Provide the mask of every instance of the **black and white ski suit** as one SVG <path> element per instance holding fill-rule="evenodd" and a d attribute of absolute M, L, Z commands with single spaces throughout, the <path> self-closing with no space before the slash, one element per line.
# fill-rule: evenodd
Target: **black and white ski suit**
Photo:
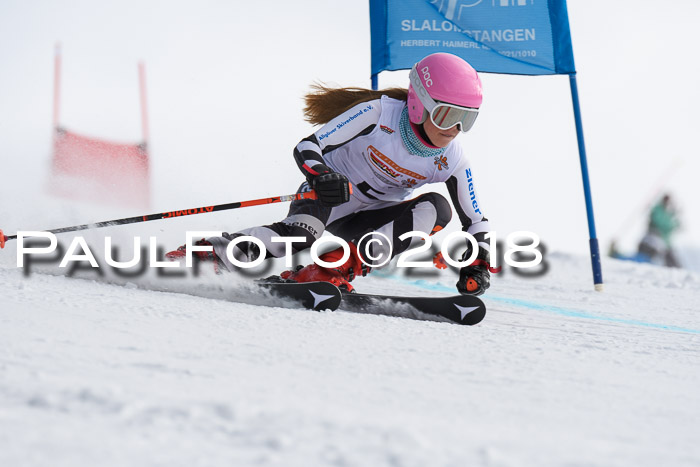
<path fill-rule="evenodd" d="M 419 231 L 432 234 L 445 227 L 453 216 L 450 204 L 442 195 L 433 192 L 410 198 L 414 189 L 429 183 L 444 182 L 464 230 L 475 237 L 481 247 L 488 249 L 484 236 L 489 230 L 488 220 L 484 217 L 474 186 L 474 175 L 461 146 L 452 141 L 439 156 L 410 153 L 402 138 L 399 128 L 401 115 L 407 102 L 384 96 L 380 99 L 361 103 L 340 115 L 300 142 L 293 151 L 297 164 L 306 177 L 314 165 L 321 163 L 346 176 L 354 187 L 349 202 L 335 207 L 326 207 L 314 200 L 304 200 L 292 202 L 286 218 L 273 224 L 240 230 L 239 233 L 259 238 L 266 246 L 268 256 L 280 257 L 285 255 L 285 243 L 271 242 L 271 237 L 303 236 L 307 241 L 293 244 L 294 253 L 308 248 L 325 230 L 347 241 L 357 242 L 368 232 L 378 232 L 390 238 L 394 249 L 383 253 L 394 256 L 408 249 L 412 242 L 421 242 L 418 238 L 399 240 L 399 236 L 408 231 Z M 218 256 L 231 268 L 225 253 L 229 240 L 223 237 L 209 238 Z M 298 190 L 302 192 L 311 189 L 305 181 Z M 378 257 L 383 252 L 373 251 L 371 256 Z M 381 248 L 374 242 L 373 248 Z"/>

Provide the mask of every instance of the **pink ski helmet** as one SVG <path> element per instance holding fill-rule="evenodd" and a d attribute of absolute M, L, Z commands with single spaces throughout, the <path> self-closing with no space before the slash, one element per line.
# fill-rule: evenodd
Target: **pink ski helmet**
<path fill-rule="evenodd" d="M 463 59 L 455 55 L 447 53 L 436 53 L 427 56 L 414 65 L 409 75 L 410 82 L 407 101 L 410 121 L 416 124 L 421 124 L 429 117 L 436 126 L 443 129 L 448 129 L 456 125 L 460 125 L 462 133 L 468 131 L 474 123 L 482 102 L 482 85 L 476 70 Z"/>

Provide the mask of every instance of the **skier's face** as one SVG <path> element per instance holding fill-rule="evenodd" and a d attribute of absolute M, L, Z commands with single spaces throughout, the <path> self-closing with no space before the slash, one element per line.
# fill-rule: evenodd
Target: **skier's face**
<path fill-rule="evenodd" d="M 426 134 L 432 144 L 438 147 L 443 148 L 447 146 L 460 132 L 458 124 L 447 130 L 442 130 L 436 127 L 432 122 L 430 118 L 427 118 L 423 125 Z"/>

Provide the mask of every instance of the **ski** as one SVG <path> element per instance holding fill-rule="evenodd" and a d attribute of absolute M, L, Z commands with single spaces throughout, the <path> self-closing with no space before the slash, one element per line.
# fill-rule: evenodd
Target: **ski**
<path fill-rule="evenodd" d="M 465 295 L 441 297 L 421 297 L 399 296 L 353 293 L 343 293 L 340 308 L 345 310 L 365 313 L 380 314 L 421 319 L 420 313 L 445 318 L 455 323 L 466 325 L 475 325 L 482 321 L 486 313 L 485 305 L 478 297 Z"/>
<path fill-rule="evenodd" d="M 308 282 L 304 283 L 290 282 L 285 282 L 273 276 L 269 278 L 256 281 L 256 285 L 262 288 L 274 296 L 295 301 L 299 303 L 306 308 L 318 311 L 327 310 L 333 311 L 337 309 L 341 302 L 341 292 L 335 285 L 329 282 Z"/>

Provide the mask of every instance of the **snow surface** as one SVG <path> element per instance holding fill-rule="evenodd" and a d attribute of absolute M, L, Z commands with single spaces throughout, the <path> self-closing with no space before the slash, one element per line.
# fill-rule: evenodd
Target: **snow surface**
<path fill-rule="evenodd" d="M 141 133 L 136 62 L 145 61 L 148 98 L 153 199 L 151 213 L 294 193 L 301 181 L 292 159 L 292 148 L 315 129 L 302 120 L 302 98 L 314 80 L 337 86 L 370 86 L 370 41 L 368 2 L 315 0 L 240 2 L 168 0 L 167 4 L 137 0 L 1 0 L 0 9 L 0 184 L 4 170 L 15 193 L 22 193 L 22 210 L 35 203 L 30 194 L 44 189 L 50 168 L 54 43 L 62 44 L 62 62 L 60 122 L 73 131 L 110 140 L 139 142 Z M 672 194 L 680 210 L 683 227 L 677 238 L 678 246 L 699 248 L 700 223 L 697 143 L 700 61 L 696 59 L 700 3 L 696 0 L 568 0 L 568 6 L 598 236 L 604 251 L 614 239 L 622 252 L 633 253 L 645 229 L 649 206 L 666 190 Z M 531 77 L 483 73 L 484 99 L 477 125 L 459 140 L 470 157 L 481 207 L 501 235 L 525 229 L 536 232 L 551 250 L 587 254 L 589 239 L 568 76 Z M 15 207 L 10 198 L 0 199 L 0 227 L 7 231 L 68 225 L 64 218 L 54 222 L 7 222 Z M 265 210 L 227 214 L 227 228 L 263 224 L 279 217 Z M 379 87 L 407 86 L 408 70 L 380 73 Z M 134 210 L 121 213 L 103 212 L 94 221 L 135 215 Z M 429 188 L 447 195 L 447 190 L 434 185 Z M 253 175 L 263 171 L 266 182 Z"/>
<path fill-rule="evenodd" d="M 3 292 L 0 313 L 0 466 L 211 466 L 215 465 L 344 466 L 585 466 L 691 466 L 700 464 L 700 318 L 697 305 L 700 277 L 695 273 L 611 260 L 605 261 L 606 292 L 591 291 L 588 259 L 564 254 L 549 254 L 550 272 L 540 279 L 520 278 L 507 269 L 483 298 L 489 310 L 483 323 L 473 326 L 344 312 L 323 312 L 235 303 L 215 297 L 241 290 L 246 280 L 233 276 L 184 281 L 144 277 L 122 285 L 36 273 L 26 278 L 12 264 L 0 263 Z M 383 270 L 354 282 L 362 292 L 387 291 L 417 295 L 454 293 L 452 272 L 418 278 Z M 142 290 L 146 287 L 183 290 L 188 294 Z"/>
<path fill-rule="evenodd" d="M 278 308 L 258 306 L 240 277 L 160 280 L 152 274 L 129 280 L 83 272 L 84 279 L 68 279 L 47 265 L 26 279 L 15 266 L 13 241 L 0 257 L 0 466 L 72 466 L 360 465 L 365 466 L 700 466 L 699 274 L 603 259 L 605 293 L 592 292 L 586 221 L 568 79 L 562 76 L 536 78 L 482 74 L 486 95 L 478 125 L 461 140 L 479 174 L 479 194 L 499 238 L 518 230 L 535 231 L 549 248 L 550 271 L 539 279 L 523 279 L 506 270 L 484 298 L 489 311 L 483 323 L 475 327 L 344 312 L 309 312 L 280 301 Z M 91 1 L 0 1 L 0 226 L 9 234 L 140 215 L 127 208 L 70 204 L 44 195 L 50 166 L 54 42 L 63 44 L 61 123 L 82 133 L 115 140 L 138 141 L 140 133 L 136 60 L 145 60 L 150 117 L 153 196 L 151 213 L 292 193 L 301 182 L 291 160 L 291 147 L 314 130 L 301 119 L 301 99 L 313 80 L 341 86 L 368 86 L 370 42 L 366 3 L 307 0 L 303 2 L 193 2 Z M 684 229 L 678 240 L 684 266 L 700 271 L 697 149 L 699 60 L 695 60 L 699 2 L 568 0 L 599 239 L 604 251 L 613 239 L 628 253 L 643 234 L 647 208 L 662 191 L 670 191 L 680 204 Z M 282 204 L 84 233 L 91 246 L 110 234 L 121 248 L 154 235 L 164 248 L 184 244 L 184 230 L 231 230 L 281 219 L 287 210 Z M 361 291 L 421 294 L 454 294 L 453 275 L 417 278 L 383 272 L 356 281 Z M 407 71 L 381 73 L 380 86 L 406 86 Z M 247 305 L 224 300 L 233 293 L 245 298 Z M 455 222 L 436 237 L 459 228 Z"/>

